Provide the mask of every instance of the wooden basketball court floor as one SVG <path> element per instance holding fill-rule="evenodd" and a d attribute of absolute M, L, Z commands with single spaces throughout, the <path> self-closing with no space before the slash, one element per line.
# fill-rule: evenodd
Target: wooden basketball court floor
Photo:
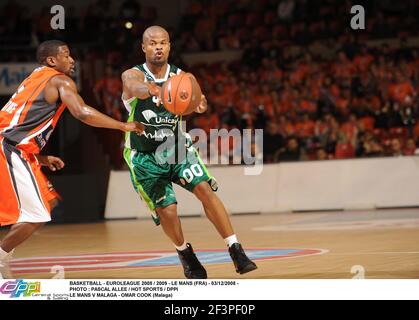
<path fill-rule="evenodd" d="M 258 261 L 258 270 L 244 275 L 235 274 L 232 263 L 205 264 L 209 278 L 224 279 L 301 279 L 325 278 L 330 279 L 349 279 L 355 276 L 351 271 L 354 266 L 359 266 L 367 279 L 377 278 L 388 279 L 419 278 L 419 208 L 368 211 L 350 211 L 306 213 L 283 213 L 255 215 L 233 215 L 232 221 L 237 235 L 245 248 L 272 249 L 323 249 L 322 253 L 316 255 Z M 152 221 L 148 220 L 123 220 L 86 224 L 47 225 L 16 250 L 15 258 L 26 258 L 68 256 L 87 254 L 149 251 L 169 251 L 174 249 L 160 227 L 155 227 Z M 104 278 L 166 279 L 183 278 L 181 265 L 171 266 L 101 270 L 71 271 L 65 269 L 65 278 L 95 279 Z M 208 249 L 226 249 L 225 244 L 205 217 L 181 217 L 186 240 L 191 242 L 196 251 Z M 18 278 L 30 278 L 35 279 L 52 278 L 52 273 L 20 273 Z M 6 229 L 0 230 L 0 237 L 4 236 Z"/>

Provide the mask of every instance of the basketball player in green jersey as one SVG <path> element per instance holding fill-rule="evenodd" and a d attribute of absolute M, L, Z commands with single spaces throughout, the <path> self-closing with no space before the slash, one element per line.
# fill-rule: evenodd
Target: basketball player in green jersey
<path fill-rule="evenodd" d="M 195 148 L 177 142 L 178 135 L 184 135 L 180 128 L 180 117 L 167 111 L 161 104 L 160 97 L 161 87 L 170 76 L 182 73 L 180 69 L 167 63 L 170 50 L 170 42 L 169 35 L 166 30 L 158 26 L 152 26 L 144 31 L 142 41 L 142 49 L 145 54 L 146 62 L 127 70 L 122 74 L 123 86 L 123 102 L 129 113 L 129 122 L 134 120 L 143 123 L 146 128 L 141 135 L 127 134 L 124 157 L 129 166 L 132 180 L 134 187 L 151 210 L 154 221 L 157 225 L 161 224 L 164 231 L 176 247 L 186 278 L 205 279 L 207 275 L 206 271 L 197 258 L 191 245 L 185 241 L 180 220 L 177 213 L 177 203 L 173 189 L 172 182 L 176 183 L 194 194 L 202 203 L 206 214 L 228 246 L 230 255 L 234 263 L 237 272 L 242 274 L 258 268 L 246 255 L 233 230 L 229 217 L 223 204 L 214 192 L 216 188 L 216 182 L 210 175 L 201 160 Z M 161 156 L 157 148 L 169 138 L 173 138 L 175 151 L 179 148 L 186 148 L 187 160 L 171 164 L 157 161 Z M 201 102 L 195 112 L 202 113 L 206 111 L 207 107 L 206 97 L 202 96 Z"/>

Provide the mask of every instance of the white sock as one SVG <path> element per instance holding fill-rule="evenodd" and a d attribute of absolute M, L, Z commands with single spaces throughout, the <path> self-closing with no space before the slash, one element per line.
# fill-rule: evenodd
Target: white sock
<path fill-rule="evenodd" d="M 224 239 L 225 243 L 230 247 L 231 246 L 235 243 L 238 243 L 238 240 L 236 235 L 234 234 Z"/>
<path fill-rule="evenodd" d="M 186 249 L 187 249 L 186 241 L 184 241 L 184 243 L 180 246 L 173 245 L 175 246 L 175 247 L 178 251 L 182 251 Z"/>
<path fill-rule="evenodd" d="M 6 252 L 0 247 L 0 261 L 3 261 L 9 254 L 10 253 Z"/>

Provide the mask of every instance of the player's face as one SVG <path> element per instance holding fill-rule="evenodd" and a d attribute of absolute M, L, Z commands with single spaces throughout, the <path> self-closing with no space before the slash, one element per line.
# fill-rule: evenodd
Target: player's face
<path fill-rule="evenodd" d="M 146 38 L 142 45 L 142 49 L 146 57 L 146 61 L 156 65 L 162 65 L 167 63 L 170 50 L 170 41 L 166 33 L 160 32 L 151 35 L 150 37 Z"/>
<path fill-rule="evenodd" d="M 58 52 L 55 58 L 56 62 L 56 69 L 61 72 L 69 76 L 71 76 L 74 72 L 75 63 L 74 59 L 70 56 L 70 51 L 68 47 L 66 46 L 61 46 L 58 48 Z"/>

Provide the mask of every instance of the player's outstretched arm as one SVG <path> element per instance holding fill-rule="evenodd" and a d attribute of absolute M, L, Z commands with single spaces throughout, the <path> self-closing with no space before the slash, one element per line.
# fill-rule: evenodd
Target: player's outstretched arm
<path fill-rule="evenodd" d="M 85 103 L 77 91 L 76 85 L 72 79 L 66 76 L 58 76 L 53 78 L 53 84 L 58 90 L 61 100 L 68 108 L 71 114 L 77 119 L 91 126 L 104 128 L 115 129 L 123 131 L 133 131 L 140 133 L 144 131 L 144 127 L 141 123 L 135 122 L 130 122 L 124 123 L 116 120 L 108 116 L 85 104 Z"/>
<path fill-rule="evenodd" d="M 122 73 L 123 90 L 125 99 L 129 99 L 135 97 L 142 99 L 146 99 L 152 96 L 160 97 L 161 92 L 161 88 L 154 83 L 150 82 L 145 82 L 144 74 L 140 71 L 133 69 L 129 69 Z"/>

